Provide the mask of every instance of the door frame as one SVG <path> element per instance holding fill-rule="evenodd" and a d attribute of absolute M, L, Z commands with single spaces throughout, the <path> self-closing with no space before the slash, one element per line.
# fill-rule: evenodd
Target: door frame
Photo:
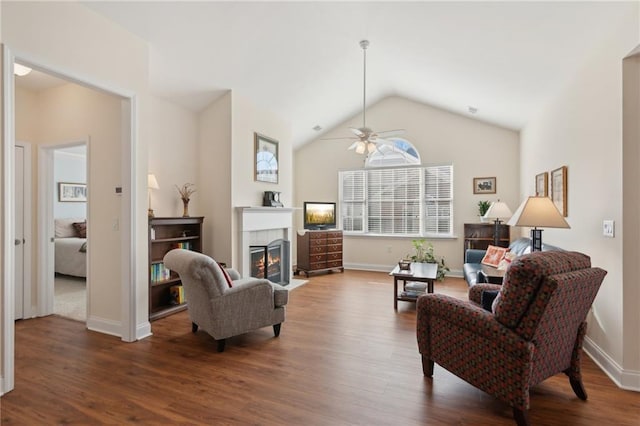
<path fill-rule="evenodd" d="M 23 216 L 24 220 L 23 265 L 24 270 L 23 277 L 23 319 L 33 318 L 35 315 L 33 314 L 32 285 L 32 247 L 33 245 L 32 234 L 32 148 L 30 142 L 16 141 L 14 146 L 21 146 L 24 150 L 23 180 L 24 186 L 24 203 Z"/>
<path fill-rule="evenodd" d="M 132 92 L 94 82 L 91 77 L 75 75 L 67 71 L 50 66 L 44 61 L 15 52 L 6 44 L 2 44 L 2 85 L 3 123 L 1 147 L 2 177 L 0 220 L 0 233 L 2 240 L 0 299 L 2 303 L 0 346 L 2 363 L 0 374 L 0 395 L 13 389 L 15 381 L 15 351 L 14 300 L 13 278 L 15 274 L 13 241 L 15 237 L 13 229 L 14 206 L 15 202 L 11 189 L 14 184 L 14 176 L 15 112 L 15 102 L 13 64 L 16 60 L 28 66 L 78 84 L 122 98 L 122 162 L 121 189 L 122 199 L 120 216 L 121 254 L 122 263 L 120 274 L 122 301 L 122 311 L 119 332 L 121 339 L 128 342 L 150 335 L 150 326 L 142 303 L 137 303 L 138 274 L 135 237 L 143 223 L 136 223 L 135 201 L 138 193 L 137 186 L 143 187 L 143 179 L 137 179 L 138 131 L 137 94 Z"/>
<path fill-rule="evenodd" d="M 52 245 L 55 237 L 53 204 L 54 200 L 54 155 L 56 150 L 83 145 L 87 147 L 87 154 L 85 164 L 88 188 L 90 188 L 89 175 L 90 153 L 90 135 L 84 139 L 72 142 L 47 145 L 39 145 L 38 150 L 38 202 L 39 208 L 37 213 L 38 223 L 38 235 L 42 236 L 38 243 L 38 289 L 37 308 L 38 316 L 52 315 L 54 311 L 55 271 L 55 251 Z M 87 288 L 87 320 L 91 311 L 89 307 L 90 293 L 90 266 L 88 261 L 86 278 Z M 87 217 L 89 210 L 91 191 L 89 191 L 87 197 Z"/>

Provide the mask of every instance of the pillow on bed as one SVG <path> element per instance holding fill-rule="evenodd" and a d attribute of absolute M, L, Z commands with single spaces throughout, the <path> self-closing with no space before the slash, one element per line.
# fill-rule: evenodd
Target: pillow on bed
<path fill-rule="evenodd" d="M 73 225 L 74 222 L 80 222 L 85 219 L 79 218 L 54 218 L 55 236 L 57 238 L 68 238 L 77 236 L 77 232 Z"/>
<path fill-rule="evenodd" d="M 82 222 L 76 222 L 72 224 L 78 238 L 87 238 L 86 235 L 86 221 Z"/>

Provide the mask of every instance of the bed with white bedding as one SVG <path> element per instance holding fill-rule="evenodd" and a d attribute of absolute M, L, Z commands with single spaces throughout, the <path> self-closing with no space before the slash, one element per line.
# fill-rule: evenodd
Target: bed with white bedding
<path fill-rule="evenodd" d="M 78 237 L 77 224 L 74 228 L 74 224 L 84 223 L 86 237 L 86 222 L 84 219 L 72 218 L 65 218 L 63 219 L 55 219 L 55 272 L 61 274 L 76 276 L 81 277 L 86 277 L 87 263 L 86 243 L 88 239 Z"/>

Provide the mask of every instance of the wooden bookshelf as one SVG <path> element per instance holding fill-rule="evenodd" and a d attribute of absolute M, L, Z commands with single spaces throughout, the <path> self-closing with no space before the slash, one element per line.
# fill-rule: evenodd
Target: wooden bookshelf
<path fill-rule="evenodd" d="M 173 304 L 170 289 L 173 286 L 182 284 L 178 274 L 172 271 L 162 272 L 165 270 L 163 262 L 164 255 L 170 250 L 181 247 L 198 252 L 202 252 L 202 226 L 204 217 L 155 217 L 149 219 L 149 319 L 152 321 L 185 309 L 187 303 Z"/>

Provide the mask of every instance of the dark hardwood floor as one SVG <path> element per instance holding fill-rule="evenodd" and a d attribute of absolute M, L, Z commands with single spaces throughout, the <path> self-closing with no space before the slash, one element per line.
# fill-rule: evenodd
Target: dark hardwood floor
<path fill-rule="evenodd" d="M 308 284 L 292 291 L 280 338 L 274 338 L 272 327 L 228 339 L 225 352 L 217 353 L 215 341 L 203 331 L 193 335 L 186 311 L 152 323 L 153 336 L 135 343 L 122 343 L 120 339 L 85 330 L 84 324 L 53 316 L 16 323 L 16 389 L 0 399 L 1 425 L 96 424 L 193 424 L 318 425 L 514 425 L 511 409 L 436 365 L 433 379 L 423 378 L 415 334 L 415 304 L 401 301 L 397 312 L 392 309 L 392 280 L 384 273 L 348 271 L 311 277 Z M 640 394 L 619 389 L 586 355 L 584 359 L 584 381 L 589 397 L 585 403 L 575 396 L 565 375 L 554 376 L 532 390 L 531 422 L 535 425 L 640 425 Z M 466 298 L 466 284 L 460 279 L 451 278 L 436 284 L 436 291 Z"/>

